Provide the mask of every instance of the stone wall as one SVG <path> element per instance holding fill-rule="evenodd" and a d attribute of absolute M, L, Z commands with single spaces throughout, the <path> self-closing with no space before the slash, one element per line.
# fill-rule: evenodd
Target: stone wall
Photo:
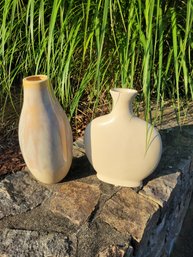
<path fill-rule="evenodd" d="M 0 177 L 0 256 L 9 257 L 35 256 L 82 257 L 164 257 L 169 256 L 174 242 L 179 232 L 191 197 L 193 180 L 192 172 L 193 168 L 192 162 L 193 152 L 193 126 L 186 126 L 181 129 L 175 128 L 161 131 L 163 142 L 163 154 L 159 167 L 144 183 L 143 187 L 135 189 L 113 186 L 98 180 L 93 169 L 85 156 L 82 141 L 78 140 L 74 145 L 74 158 L 72 167 L 68 176 L 63 182 L 49 186 L 41 184 L 34 180 L 28 172 L 20 171 Z"/>

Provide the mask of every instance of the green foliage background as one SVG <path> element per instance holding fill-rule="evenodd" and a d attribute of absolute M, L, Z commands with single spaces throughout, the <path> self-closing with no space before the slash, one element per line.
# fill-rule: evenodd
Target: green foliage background
<path fill-rule="evenodd" d="M 164 105 L 166 99 L 170 98 L 180 108 L 181 98 L 188 100 L 193 99 L 193 25 L 193 0 L 182 1 L 156 0 L 56 0 L 22 0 L 0 0 L 0 91 L 1 103 L 5 104 L 8 99 L 13 99 L 13 95 L 21 90 L 21 79 L 26 76 L 34 74 L 47 74 L 50 78 L 57 96 L 71 118 L 74 114 L 82 101 L 94 102 L 94 108 L 104 95 L 113 87 L 136 88 L 139 92 L 140 99 L 145 101 L 146 107 L 146 115 L 148 116 L 152 99 L 156 100 L 158 110 Z"/>

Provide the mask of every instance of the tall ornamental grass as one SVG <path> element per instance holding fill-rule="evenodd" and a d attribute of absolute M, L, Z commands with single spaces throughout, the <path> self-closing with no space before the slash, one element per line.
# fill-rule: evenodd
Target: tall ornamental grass
<path fill-rule="evenodd" d="M 171 99 L 175 108 L 180 109 L 182 99 L 189 100 L 193 98 L 193 25 L 193 1 L 147 0 L 143 1 L 137 0 L 52 0 L 0 0 L 0 95 L 1 105 L 5 107 L 8 99 L 12 101 L 15 93 L 19 93 L 21 89 L 21 78 L 33 74 L 47 74 L 50 78 L 57 96 L 71 118 L 79 107 L 82 100 L 86 102 L 94 109 L 111 87 L 136 88 L 139 92 L 139 99 L 145 102 L 145 113 L 147 118 L 151 119 L 151 104 L 153 100 L 157 104 L 158 116 L 167 98 Z"/>

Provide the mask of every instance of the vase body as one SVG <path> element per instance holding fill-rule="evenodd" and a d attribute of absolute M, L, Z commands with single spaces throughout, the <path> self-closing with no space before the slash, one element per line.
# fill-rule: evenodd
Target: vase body
<path fill-rule="evenodd" d="M 90 162 L 93 166 L 97 173 L 97 177 L 101 180 L 108 183 L 121 186 L 136 187 L 141 185 L 143 179 L 150 175 L 152 173 L 159 163 L 162 151 L 162 143 L 161 138 L 157 130 L 151 125 L 135 116 L 134 115 L 132 109 L 132 103 L 137 93 L 136 90 L 118 88 L 110 90 L 113 100 L 113 108 L 111 113 L 94 119 L 86 128 L 84 138 L 86 154 Z"/>
<path fill-rule="evenodd" d="M 72 134 L 70 125 L 66 115 L 55 96 L 47 76 L 43 75 L 38 75 L 34 76 L 30 76 L 23 79 L 24 98 L 19 123 L 19 143 L 23 157 L 28 168 L 34 177 L 41 182 L 48 184 L 56 183 L 62 180 L 67 174 L 70 168 L 72 160 Z"/>

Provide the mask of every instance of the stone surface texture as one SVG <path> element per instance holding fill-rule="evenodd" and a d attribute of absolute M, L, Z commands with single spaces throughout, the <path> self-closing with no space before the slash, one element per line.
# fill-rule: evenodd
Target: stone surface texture
<path fill-rule="evenodd" d="M 160 130 L 163 142 L 163 154 L 159 165 L 155 172 L 145 180 L 141 188 L 132 188 L 118 187 L 99 181 L 93 169 L 85 156 L 83 142 L 81 138 L 74 143 L 74 157 L 71 169 L 68 176 L 61 182 L 55 185 L 44 185 L 35 180 L 26 170 L 19 171 L 0 176 L 0 256 L 5 257 L 47 256 L 52 257 L 151 257 L 169 257 L 174 243 L 179 232 L 191 197 L 193 186 L 193 125 Z"/>
<path fill-rule="evenodd" d="M 24 172 L 17 172 L 17 173 L 10 175 L 9 175 L 0 182 L 0 219 L 1 219 L 6 216 L 14 215 L 31 210 L 41 204 L 51 193 L 51 192 L 44 187 L 42 186 L 34 180 L 29 178 L 28 174 Z"/>
<path fill-rule="evenodd" d="M 17 230 L 5 229 L 2 233 L 0 239 L 1 248 L 0 249 L 0 256 L 4 257 L 5 256 L 9 257 L 10 256 L 16 256 L 14 257 L 23 256 L 32 256 L 37 257 L 41 256 L 42 257 L 49 256 L 68 257 L 74 255 L 76 250 L 73 246 L 73 242 L 67 237 L 60 233 L 50 233 L 34 231 Z"/>
<path fill-rule="evenodd" d="M 68 219 L 74 224 L 78 226 L 79 226 L 85 223 L 97 205 L 100 195 L 100 190 L 95 186 L 80 182 L 73 182 L 71 183 L 67 183 L 61 186 L 58 191 L 54 193 L 52 197 L 50 199 L 49 209 L 54 213 L 52 214 L 56 214 Z"/>

